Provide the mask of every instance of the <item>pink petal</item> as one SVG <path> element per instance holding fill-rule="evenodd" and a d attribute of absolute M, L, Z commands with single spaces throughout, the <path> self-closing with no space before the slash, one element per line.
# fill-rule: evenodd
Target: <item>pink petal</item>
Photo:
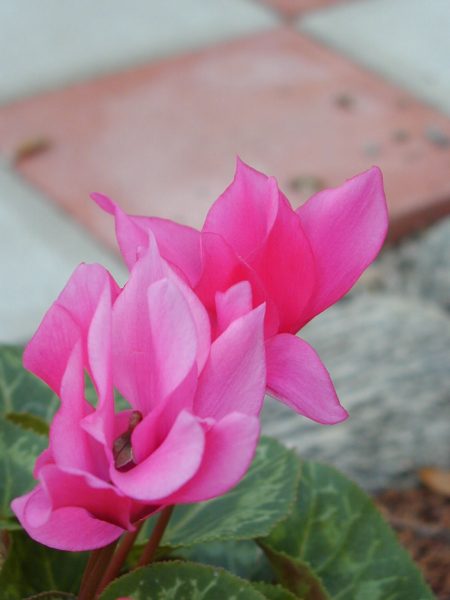
<path fill-rule="evenodd" d="M 54 460 L 53 455 L 50 448 L 45 448 L 39 455 L 36 459 L 34 466 L 33 472 L 33 476 L 35 479 L 39 479 L 39 474 L 41 469 L 45 466 L 49 464 L 53 464 Z"/>
<path fill-rule="evenodd" d="M 211 331 L 209 315 L 204 306 L 194 291 L 179 277 L 171 269 L 167 268 L 167 277 L 170 281 L 174 282 L 186 301 L 189 307 L 196 331 L 197 343 L 197 366 L 199 373 L 202 370 L 209 354 L 211 341 Z"/>
<path fill-rule="evenodd" d="M 260 278 L 258 274 L 243 261 L 237 255 L 228 243 L 219 235 L 212 233 L 202 233 L 201 241 L 202 249 L 203 271 L 199 282 L 195 290 L 198 296 L 210 313 L 213 320 L 216 308 L 216 293 L 221 292 L 226 292 L 229 288 L 242 281 L 248 281 L 251 286 L 253 303 L 254 307 L 266 302 L 266 318 L 265 323 L 266 335 L 272 335 L 278 331 L 279 319 L 277 308 L 267 295 Z"/>
<path fill-rule="evenodd" d="M 315 421 L 325 424 L 333 424 L 345 420 L 349 414 L 340 404 L 329 374 L 314 349 L 302 339 L 290 334 L 279 334 L 266 342 L 267 378 L 267 386 L 269 393 L 297 412 Z"/>
<path fill-rule="evenodd" d="M 219 336 L 233 321 L 249 312 L 252 308 L 252 291 L 249 281 L 243 281 L 234 285 L 225 292 L 217 292 L 216 297 L 217 331 Z"/>
<path fill-rule="evenodd" d="M 148 305 L 152 342 L 152 359 L 156 374 L 157 389 L 156 398 L 165 398 L 175 390 L 185 379 L 196 363 L 197 349 L 197 340 L 196 331 L 189 307 L 182 294 L 172 282 L 166 279 L 153 283 L 148 290 Z"/>
<path fill-rule="evenodd" d="M 133 268 L 128 282 L 115 304 L 113 310 L 114 377 L 117 388 L 133 406 L 144 414 L 164 396 L 177 387 L 190 370 L 193 361 L 197 361 L 198 369 L 202 368 L 209 352 L 210 338 L 209 320 L 205 309 L 192 290 L 174 273 L 160 256 L 155 241 L 150 237 L 150 246 Z M 158 297 L 150 302 L 156 305 L 149 308 L 148 290 L 152 284 L 164 279 L 166 283 L 155 287 L 152 293 Z M 170 316 L 168 310 L 170 296 Z"/>
<path fill-rule="evenodd" d="M 264 308 L 263 304 L 247 314 L 234 321 L 220 337 L 215 340 L 211 347 L 211 353 L 200 378 L 196 397 L 194 401 L 195 413 L 204 418 L 211 417 L 217 420 L 232 412 L 238 411 L 250 415 L 258 415 L 261 409 L 264 395 L 265 383 L 265 362 L 263 336 Z"/>
<path fill-rule="evenodd" d="M 259 436 L 260 426 L 258 418 L 238 413 L 231 413 L 213 425 L 206 435 L 206 442 L 203 461 L 199 469 L 192 479 L 179 491 L 165 501 L 169 504 L 192 503 L 207 500 L 225 493 L 239 482 L 248 469 L 254 456 Z"/>
<path fill-rule="evenodd" d="M 114 202 L 105 195 L 98 193 L 94 193 L 90 196 L 97 204 L 101 208 L 108 213 L 114 215 L 115 219 L 116 237 L 124 260 L 128 268 L 131 270 L 138 259 L 140 250 L 148 248 L 148 235 L 146 231 L 135 222 Z"/>
<path fill-rule="evenodd" d="M 111 470 L 111 479 L 123 492 L 132 498 L 152 503 L 161 501 L 167 496 L 172 494 L 191 479 L 197 471 L 201 463 L 203 455 L 205 442 L 205 435 L 202 427 L 197 418 L 183 410 L 178 417 L 174 425 L 163 443 L 146 459 L 127 472 L 120 472 L 114 469 Z"/>
<path fill-rule="evenodd" d="M 52 422 L 50 432 L 50 445 L 53 457 L 56 463 L 64 468 L 75 469 L 103 476 L 108 474 L 108 464 L 102 446 L 97 442 L 83 429 L 82 424 L 83 419 L 94 411 L 93 407 L 86 402 L 84 395 L 84 375 L 82 357 L 81 342 L 78 342 L 69 359 L 61 385 L 61 405 Z"/>
<path fill-rule="evenodd" d="M 185 276 L 191 286 L 195 285 L 200 275 L 201 269 L 200 244 L 200 233 L 191 227 L 185 226 L 166 219 L 134 216 L 124 213 L 118 205 L 110 199 L 102 194 L 95 193 L 90 196 L 101 208 L 115 217 L 116 233 L 120 249 L 127 265 L 131 271 L 138 257 L 140 249 L 148 248 L 148 233 L 151 232 L 156 239 L 162 257 Z"/>
<path fill-rule="evenodd" d="M 87 473 L 75 472 L 68 472 L 55 465 L 48 465 L 41 470 L 40 477 L 43 486 L 51 502 L 51 510 L 67 507 L 85 508 L 94 517 L 127 530 L 133 529 L 130 518 L 131 501 L 112 485 Z"/>
<path fill-rule="evenodd" d="M 302 227 L 300 220 L 289 204 L 286 198 L 279 192 L 278 212 L 272 228 L 264 243 L 258 251 L 248 258 L 249 265 L 259 274 L 268 298 L 277 306 L 279 318 L 279 331 L 291 331 L 295 323 L 308 304 L 315 288 L 316 272 L 314 260 L 309 242 Z"/>
<path fill-rule="evenodd" d="M 377 167 L 373 168 L 347 181 L 339 187 L 319 192 L 297 210 L 313 251 L 317 268 L 317 281 L 316 290 L 303 317 L 297 324 L 297 329 L 306 322 L 341 298 L 354 284 L 362 273 L 378 254 L 387 233 L 388 221 L 386 202 L 381 171 Z"/>
<path fill-rule="evenodd" d="M 235 251 L 241 257 L 245 259 L 264 242 L 274 223 L 278 209 L 278 191 L 274 182 L 261 173 L 253 169 L 237 158 L 236 172 L 233 182 L 217 200 L 208 212 L 203 229 L 204 232 L 220 234 Z"/>
<path fill-rule="evenodd" d="M 156 374 L 152 368 L 152 361 L 151 326 L 150 322 L 147 291 L 150 285 L 165 277 L 165 267 L 158 253 L 156 245 L 152 244 L 139 261 L 135 264 L 127 283 L 114 305 L 113 310 L 113 373 L 115 386 L 134 408 L 146 414 L 156 399 L 154 395 L 156 385 L 155 380 Z"/>
<path fill-rule="evenodd" d="M 202 234 L 201 242 L 203 269 L 201 278 L 196 288 L 196 292 L 208 310 L 214 312 L 215 306 L 215 297 L 217 292 L 224 292 L 237 282 L 249 279 L 248 268 L 236 254 L 229 244 L 219 235 L 207 232 Z"/>
<path fill-rule="evenodd" d="M 87 349 L 87 341 L 91 322 L 96 311 L 101 297 L 105 296 L 105 301 L 110 307 L 113 300 L 117 295 L 118 288 L 108 272 L 99 265 L 86 265 L 82 264 L 76 269 L 60 295 L 45 316 L 38 330 L 26 348 L 24 355 L 24 366 L 44 380 L 58 394 L 59 389 L 68 359 L 77 340 L 82 340 L 85 357 L 86 366 L 90 371 Z"/>
<path fill-rule="evenodd" d="M 67 362 L 74 346 L 81 337 L 79 328 L 73 319 L 62 306 L 54 304 L 46 314 L 41 324 L 26 348 L 23 357 L 23 363 L 26 368 L 50 386 L 56 394 L 59 394 L 62 379 L 67 366 Z"/>
<path fill-rule="evenodd" d="M 87 343 L 87 349 L 91 376 L 98 394 L 98 401 L 96 411 L 85 417 L 82 424 L 83 428 L 106 448 L 110 449 L 113 439 L 114 417 L 114 396 L 112 374 L 112 354 L 111 350 L 112 338 L 112 310 L 110 289 L 106 286 L 99 297 L 98 302 L 89 327 Z"/>
<path fill-rule="evenodd" d="M 110 305 L 115 299 L 120 291 L 118 286 L 109 273 L 101 265 L 95 264 L 80 264 L 74 272 L 68 283 L 63 290 L 57 300 L 58 304 L 66 309 L 74 318 L 83 332 L 88 330 L 96 310 L 101 296 L 105 295 Z"/>
<path fill-rule="evenodd" d="M 240 257 L 257 273 L 264 288 L 265 300 L 274 304 L 278 310 L 280 331 L 290 331 L 307 304 L 314 289 L 315 279 L 315 265 L 309 242 L 303 230 L 300 220 L 278 188 L 276 180 L 252 169 L 239 160 L 234 182 L 216 202 L 208 214 L 203 231 L 220 234 Z M 260 304 L 256 298 L 255 304 Z M 275 333 L 272 327 L 271 334 Z"/>
<path fill-rule="evenodd" d="M 84 551 L 99 548 L 109 544 L 118 538 L 124 532 L 123 528 L 95 518 L 86 509 L 75 507 L 66 507 L 58 509 L 52 512 L 48 520 L 42 525 L 35 527 L 28 522 L 26 515 L 33 520 L 33 514 L 36 510 L 37 521 L 44 507 L 46 495 L 41 486 L 37 486 L 33 491 L 26 495 L 15 499 L 12 503 L 12 508 L 23 527 L 32 538 L 38 542 L 53 548 L 69 551 Z"/>
<path fill-rule="evenodd" d="M 175 390 L 152 409 L 137 426 L 132 433 L 132 441 L 133 453 L 137 464 L 144 461 L 164 440 L 172 428 L 180 412 L 184 410 L 191 412 L 193 405 L 193 399 L 197 384 L 197 371 L 195 365 L 188 375 Z M 118 436 L 128 429 L 128 422 L 117 435 Z"/>
<path fill-rule="evenodd" d="M 162 257 L 169 262 L 171 266 L 178 270 L 184 275 L 191 286 L 195 286 L 199 279 L 201 272 L 200 232 L 190 227 L 166 219 L 151 217 L 131 217 L 135 223 L 144 229 L 152 232 L 157 242 Z"/>

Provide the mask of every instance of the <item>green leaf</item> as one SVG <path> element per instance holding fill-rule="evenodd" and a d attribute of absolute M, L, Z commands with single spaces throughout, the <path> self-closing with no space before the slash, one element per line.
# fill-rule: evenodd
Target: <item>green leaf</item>
<path fill-rule="evenodd" d="M 321 580 L 317 577 L 309 566 L 300 560 L 287 555 L 283 552 L 276 551 L 267 546 L 261 544 L 277 575 L 279 582 L 298 597 L 308 600 L 331 600 L 325 589 Z"/>
<path fill-rule="evenodd" d="M 299 596 L 295 596 L 288 590 L 280 585 L 275 585 L 264 582 L 255 582 L 251 585 L 257 590 L 268 600 L 299 600 Z"/>
<path fill-rule="evenodd" d="M 20 413 L 12 412 L 6 414 L 5 418 L 9 421 L 16 424 L 25 429 L 28 429 L 38 434 L 48 436 L 49 428 L 48 424 L 41 418 L 36 416 L 29 413 Z"/>
<path fill-rule="evenodd" d="M 0 346 L 0 414 L 17 413 L 29 413 L 46 421 L 50 421 L 58 406 L 58 399 L 51 389 L 36 377 L 25 370 L 22 364 L 22 358 L 23 348 L 16 346 Z"/>
<path fill-rule="evenodd" d="M 269 582 L 275 581 L 275 576 L 269 562 L 261 548 L 252 540 L 244 540 L 240 541 L 234 541 L 212 542 L 196 545 L 174 551 L 176 556 L 190 561 L 224 568 L 228 571 L 244 579 L 256 581 L 263 580 Z"/>
<path fill-rule="evenodd" d="M 221 599 L 246 600 L 264 600 L 264 596 L 249 583 L 221 569 L 193 563 L 175 561 L 164 563 L 156 563 L 148 567 L 138 569 L 118 579 L 108 586 L 98 600 L 116 600 L 120 597 L 127 597 L 133 600 L 217 600 Z"/>
<path fill-rule="evenodd" d="M 275 440 L 268 438 L 262 438 L 251 467 L 244 479 L 232 490 L 225 495 L 207 502 L 176 507 L 163 539 L 163 545 L 172 547 L 189 546 L 195 544 L 219 540 L 242 540 L 268 535 L 275 525 L 287 516 L 291 510 L 296 497 L 296 489 L 299 473 L 299 462 L 293 452 L 288 450 Z M 147 539 L 156 519 L 152 518 L 144 527 L 139 538 L 141 542 Z"/>
<path fill-rule="evenodd" d="M 433 597 L 417 567 L 398 541 L 394 533 L 384 520 L 369 497 L 357 486 L 333 468 L 313 462 L 304 462 L 299 487 L 299 499 L 290 517 L 276 527 L 269 537 L 262 541 L 264 547 L 269 547 L 278 560 L 291 557 L 293 567 L 299 564 L 310 568 L 310 573 L 322 582 L 332 600 L 429 600 Z M 268 556 L 276 570 L 280 568 L 269 551 Z"/>
<path fill-rule="evenodd" d="M 10 542 L 6 560 L 0 573 L 0 587 L 2 600 L 18 600 L 50 590 L 64 590 L 64 592 L 77 592 L 88 555 L 87 553 L 72 553 L 53 550 L 35 542 L 23 531 L 9 533 Z"/>
<path fill-rule="evenodd" d="M 73 594 L 57 591 L 47 591 L 49 592 L 44 592 L 27 597 L 25 600 L 77 600 L 76 596 Z"/>
<path fill-rule="evenodd" d="M 3 529 L 4 530 L 8 531 L 21 530 L 22 528 L 19 522 L 14 517 L 10 517 L 8 518 L 0 518 L 0 533 Z"/>
<path fill-rule="evenodd" d="M 29 430 L 24 429 L 0 417 L 0 519 L 3 525 L 7 525 L 8 521 L 13 515 L 9 505 L 12 499 L 29 491 L 34 487 L 35 483 L 32 473 L 35 460 L 39 453 L 43 451 L 47 444 L 47 438 Z"/>

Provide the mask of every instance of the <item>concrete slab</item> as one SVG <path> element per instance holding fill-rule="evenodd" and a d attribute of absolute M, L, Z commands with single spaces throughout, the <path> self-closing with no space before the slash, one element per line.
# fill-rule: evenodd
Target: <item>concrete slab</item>
<path fill-rule="evenodd" d="M 377 163 L 383 169 L 391 214 L 391 234 L 396 237 L 450 212 L 450 147 L 430 141 L 425 135 L 432 126 L 450 141 L 450 119 L 423 105 L 405 92 L 287 27 L 208 48 L 200 52 L 164 60 L 0 108 L 0 152 L 7 156 L 34 138 L 47 137 L 48 149 L 23 159 L 17 166 L 23 175 L 87 226 L 95 235 L 115 244 L 112 221 L 89 200 L 89 193 L 96 190 L 110 195 L 131 213 L 166 217 L 199 227 L 211 203 L 232 180 L 236 155 L 266 173 L 275 175 L 293 204 L 299 204 L 320 188 L 333 186 Z"/>
<path fill-rule="evenodd" d="M 343 52 L 356 61 L 373 69 L 409 90 L 422 99 L 450 114 L 450 0 L 360 0 L 306 15 L 298 24 L 300 30 Z"/>
<path fill-rule="evenodd" d="M 0 280 L 2 284 L 0 299 L 0 343 L 19 343 L 27 341 L 34 332 L 44 313 L 59 293 L 73 270 L 81 262 L 99 262 L 105 265 L 122 283 L 125 279 L 125 270 L 118 258 L 101 247 L 82 229 L 64 213 L 53 206 L 42 196 L 4 166 L 0 166 L 0 188 L 1 192 L 0 211 Z"/>
<path fill-rule="evenodd" d="M 157 57 L 192 49 L 270 27 L 276 20 L 269 10 L 249 0 L 147 0 L 129 0 L 125 3 L 121 0 L 41 0 L 35 3 L 24 0 L 1 0 L 0 5 L 0 54 L 3 58 L 0 73 L 0 103 L 51 88 L 60 87 L 70 82 L 113 71 Z"/>

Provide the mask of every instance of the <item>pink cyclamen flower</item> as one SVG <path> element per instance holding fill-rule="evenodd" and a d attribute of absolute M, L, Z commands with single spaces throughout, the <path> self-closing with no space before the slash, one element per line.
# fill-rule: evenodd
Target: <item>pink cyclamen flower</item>
<path fill-rule="evenodd" d="M 212 206 L 200 231 L 164 219 L 126 215 L 111 199 L 96 193 L 92 198 L 105 210 L 115 216 L 117 238 L 125 261 L 130 269 L 136 262 L 139 247 L 147 247 L 149 231 L 156 237 L 162 255 L 181 273 L 208 309 L 214 335 L 219 335 L 229 321 L 261 303 L 266 303 L 265 330 L 268 392 L 298 412 L 320 423 L 332 424 L 343 420 L 348 416 L 338 399 L 329 375 L 314 349 L 305 341 L 295 335 L 306 323 L 346 294 L 379 252 L 387 233 L 388 218 L 381 171 L 375 167 L 347 181 L 338 188 L 321 191 L 296 210 L 292 208 L 273 177 L 268 177 L 238 160 L 234 181 Z"/>
<path fill-rule="evenodd" d="M 259 435 L 259 418 L 265 387 L 265 369 L 263 327 L 265 306 L 261 305 L 237 316 L 211 344 L 209 317 L 199 299 L 159 254 L 155 240 L 151 240 L 133 266 L 128 283 L 121 290 L 105 269 L 98 265 L 80 265 L 46 316 L 24 353 L 24 365 L 48 384 L 62 400 L 51 426 L 49 447 L 37 460 L 34 473 L 39 482 L 32 492 L 14 500 L 12 506 L 22 525 L 33 539 L 55 548 L 75 551 L 101 547 L 116 539 L 126 530 L 134 530 L 136 522 L 166 505 L 202 501 L 224 493 L 238 482 L 245 473 L 253 457 Z M 85 374 L 94 384 L 98 399 L 95 407 L 85 399 Z M 113 389 L 118 389 L 130 406 L 129 410 L 115 411 Z"/>

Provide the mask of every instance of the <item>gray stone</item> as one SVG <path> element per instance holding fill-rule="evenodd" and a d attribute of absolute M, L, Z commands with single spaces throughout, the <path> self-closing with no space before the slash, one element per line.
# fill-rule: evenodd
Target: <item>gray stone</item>
<path fill-rule="evenodd" d="M 163 56 L 188 51 L 235 37 L 269 28 L 276 24 L 276 18 L 268 9 L 249 0 L 129 0 L 125 3 L 121 0 L 41 0 L 35 2 L 24 0 L 1 0 L 0 5 L 0 48 L 2 59 L 0 74 L 0 103 L 107 72 L 111 72 Z"/>
<path fill-rule="evenodd" d="M 345 300 L 318 317 L 303 330 L 302 335 L 316 348 L 331 374 L 342 403 L 350 411 L 350 418 L 344 423 L 333 426 L 323 426 L 296 415 L 277 401 L 267 399 L 263 413 L 263 430 L 298 450 L 301 456 L 334 464 L 370 491 L 390 486 L 403 486 L 415 483 L 417 468 L 428 465 L 450 467 L 450 320 L 444 311 L 430 304 L 387 294 L 365 294 Z"/>
<path fill-rule="evenodd" d="M 440 306 L 450 312 L 450 217 L 444 219 L 420 234 L 405 240 L 393 247 L 384 249 L 377 261 L 366 271 L 350 295 L 354 296 L 379 291 L 404 295 L 409 298 L 421 298 Z"/>
<path fill-rule="evenodd" d="M 431 229 L 424 238 L 420 246 L 417 259 L 415 279 L 417 282 L 418 289 L 421 295 L 437 303 L 450 312 L 450 217 L 439 223 Z"/>

